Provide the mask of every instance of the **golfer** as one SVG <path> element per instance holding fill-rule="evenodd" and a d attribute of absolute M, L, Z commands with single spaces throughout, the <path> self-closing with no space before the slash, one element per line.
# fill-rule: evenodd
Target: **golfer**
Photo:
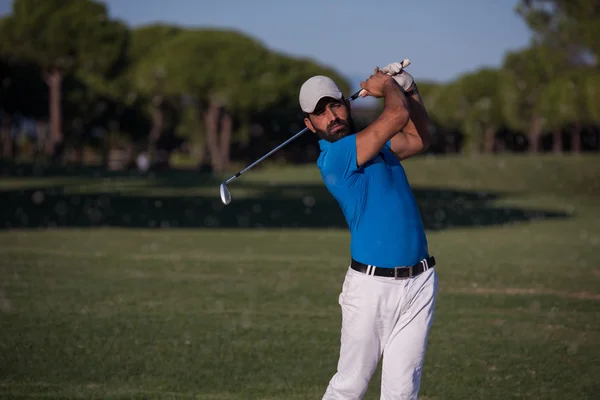
<path fill-rule="evenodd" d="M 432 323 L 437 289 L 437 278 L 430 255 L 420 213 L 401 162 L 427 149 L 430 142 L 427 115 L 412 76 L 403 70 L 401 63 L 392 63 L 381 70 L 375 68 L 374 74 L 361 84 L 361 97 L 383 98 L 384 107 L 377 119 L 363 130 L 357 133 L 351 115 L 350 103 L 329 77 L 313 76 L 302 85 L 299 96 L 300 107 L 305 112 L 305 126 L 318 135 L 321 152 L 317 162 L 324 183 L 343 211 L 351 233 L 351 260 L 339 297 L 342 314 L 340 353 L 336 372 L 330 380 L 323 399 L 362 399 L 382 356 L 381 399 L 416 399 L 419 391 L 428 335 Z"/>

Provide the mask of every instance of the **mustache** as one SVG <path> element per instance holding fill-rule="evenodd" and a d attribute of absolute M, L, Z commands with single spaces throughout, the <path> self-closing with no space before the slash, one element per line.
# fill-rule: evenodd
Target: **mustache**
<path fill-rule="evenodd" d="M 327 130 L 330 131 L 335 128 L 339 126 L 343 126 L 344 127 L 349 128 L 349 122 L 345 120 L 337 119 L 332 121 L 331 121 L 327 127 Z"/>

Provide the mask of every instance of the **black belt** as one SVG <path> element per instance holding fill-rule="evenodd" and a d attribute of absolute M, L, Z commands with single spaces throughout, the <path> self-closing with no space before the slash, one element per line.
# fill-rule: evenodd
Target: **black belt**
<path fill-rule="evenodd" d="M 402 278 L 406 278 L 416 276 L 431 268 L 435 265 L 435 258 L 431 256 L 422 260 L 416 265 L 409 267 L 398 267 L 388 268 L 378 267 L 371 265 L 364 264 L 353 259 L 351 262 L 351 268 L 357 271 L 371 275 L 387 277 L 392 277 L 397 279 Z"/>

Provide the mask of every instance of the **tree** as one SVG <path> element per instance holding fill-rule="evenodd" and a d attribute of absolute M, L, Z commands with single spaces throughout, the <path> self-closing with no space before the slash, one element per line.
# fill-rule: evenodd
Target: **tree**
<path fill-rule="evenodd" d="M 130 35 L 130 42 L 127 51 L 126 58 L 128 66 L 133 66 L 165 42 L 173 38 L 187 29 L 175 25 L 160 23 L 153 23 L 137 27 L 131 30 Z"/>
<path fill-rule="evenodd" d="M 91 139 L 101 131 L 110 130 L 114 121 L 118 120 L 119 106 L 119 99 L 109 81 L 89 74 L 75 73 L 65 77 L 63 84 L 63 119 L 73 133 L 66 139 L 65 147 L 74 151 L 75 163 L 83 164 L 83 158 L 86 145 L 90 144 Z M 108 155 L 104 153 L 103 165 L 108 165 Z"/>
<path fill-rule="evenodd" d="M 536 111 L 542 119 L 543 123 L 543 127 L 551 131 L 553 135 L 553 152 L 562 152 L 562 132 L 567 126 L 571 126 L 572 139 L 571 148 L 573 152 L 579 152 L 581 145 L 581 138 L 580 134 L 582 122 L 585 118 L 585 97 L 581 95 L 583 91 L 581 75 L 583 71 L 575 70 L 569 70 L 559 77 L 548 83 L 544 88 L 541 94 L 539 103 L 537 104 Z"/>
<path fill-rule="evenodd" d="M 431 120 L 434 127 L 434 136 L 444 136 L 444 146 L 446 152 L 453 152 L 460 148 L 460 132 L 468 110 L 466 100 L 460 89 L 458 81 L 453 81 L 448 83 L 428 86 L 418 82 L 419 89 Z"/>
<path fill-rule="evenodd" d="M 592 124 L 600 127 L 600 72 L 596 71 L 587 71 L 582 80 L 581 87 L 582 96 L 584 97 L 585 111 L 585 118 L 584 122 L 588 124 Z"/>
<path fill-rule="evenodd" d="M 594 64 L 597 68 L 600 60 L 600 42 L 598 38 L 600 34 L 600 3 L 596 0 L 520 0 L 515 9 L 524 19 L 535 35 L 535 40 L 539 43 L 545 43 L 553 48 L 557 52 L 563 52 L 566 56 L 570 65 Z"/>
<path fill-rule="evenodd" d="M 553 79 L 563 73 L 565 66 L 569 64 L 563 57 L 564 55 L 554 53 L 551 48 L 543 45 L 536 45 L 523 50 L 507 53 L 504 60 L 501 87 L 501 101 L 504 117 L 509 127 L 514 130 L 528 132 L 529 142 L 529 150 L 536 153 L 539 149 L 539 142 L 542 130 L 542 121 L 537 108 L 538 103 L 541 97 L 543 88 Z"/>
<path fill-rule="evenodd" d="M 465 114 L 461 124 L 467 140 L 465 146 L 472 151 L 492 152 L 496 133 L 503 123 L 502 106 L 498 91 L 503 80 L 499 70 L 488 68 L 483 68 L 477 71 L 465 74 L 457 80 L 457 93 L 460 93 L 465 110 Z"/>
<path fill-rule="evenodd" d="M 161 64 L 163 59 L 170 57 L 185 60 L 188 54 L 173 52 L 163 44 L 186 30 L 180 27 L 164 24 L 151 24 L 131 30 L 130 40 L 125 57 L 125 66 L 121 73 L 115 80 L 123 103 L 128 107 L 136 106 L 141 108 L 142 113 L 138 117 L 147 117 L 151 123 L 149 131 L 145 132 L 146 140 L 146 150 L 152 163 L 156 162 L 157 142 L 166 130 L 176 130 L 170 124 L 174 119 L 173 114 L 177 114 L 178 103 L 175 99 L 167 97 L 165 87 L 168 83 L 165 69 Z"/>
<path fill-rule="evenodd" d="M 258 78 L 252 74 L 267 50 L 250 38 L 237 32 L 221 30 L 198 30 L 184 31 L 168 38 L 156 46 L 136 63 L 132 71 L 132 81 L 137 91 L 152 99 L 153 130 L 150 136 L 150 147 L 158 140 L 162 131 L 163 108 L 166 104 L 175 102 L 179 104 L 183 96 L 187 107 L 193 107 L 197 112 L 196 117 L 198 121 L 203 121 L 207 145 L 214 170 L 221 171 L 226 167 L 233 123 L 230 109 L 226 111 L 225 106 L 230 106 L 232 102 L 251 102 L 252 93 L 244 93 L 240 90 Z M 194 126 L 186 115 L 187 126 Z M 258 93 L 254 93 L 255 99 L 260 97 Z"/>
<path fill-rule="evenodd" d="M 534 46 L 542 46 L 549 49 L 545 62 L 557 66 L 560 70 L 565 71 L 587 67 L 598 68 L 600 59 L 600 43 L 597 39 L 600 35 L 600 3 L 596 0 L 520 0 L 515 9 L 524 19 L 534 34 Z M 550 83 L 552 79 L 543 81 L 538 87 L 549 85 L 545 90 L 547 95 L 560 102 L 553 108 L 548 99 L 544 98 L 538 99 L 543 103 L 537 109 L 543 109 L 547 117 L 546 122 L 551 125 L 553 131 L 555 152 L 561 146 L 560 141 L 562 135 L 557 124 L 563 123 L 565 118 L 573 118 L 572 127 L 572 151 L 580 151 L 580 120 L 582 116 L 582 101 L 568 91 L 569 86 L 573 87 L 577 86 L 577 77 L 571 74 Z M 557 72 L 552 76 L 561 75 L 561 71 Z"/>
<path fill-rule="evenodd" d="M 61 107 L 62 99 L 61 92 L 64 76 L 79 71 L 94 75 L 109 76 L 114 73 L 124 52 L 127 42 L 127 27 L 121 22 L 109 20 L 105 4 L 89 0 L 74 0 L 66 2 L 59 0 L 46 0 L 42 2 L 34 0 L 14 0 L 11 14 L 2 20 L 0 27 L 0 53 L 17 60 L 36 63 L 49 89 L 50 140 L 47 152 L 55 153 L 57 145 L 63 141 L 62 114 Z"/>
<path fill-rule="evenodd" d="M 36 148 L 36 153 L 43 147 L 45 136 L 45 121 L 47 117 L 47 91 L 44 83 L 41 79 L 39 69 L 31 63 L 18 62 L 17 60 L 5 59 L 0 58 L 0 102 L 2 125 L 1 143 L 2 147 L 2 158 L 15 158 L 17 150 L 11 131 L 17 116 L 38 120 L 38 142 Z"/>
<path fill-rule="evenodd" d="M 593 69 L 588 69 L 581 75 L 580 90 L 580 94 L 583 98 L 584 109 L 582 123 L 588 127 L 596 127 L 596 131 L 597 135 L 600 127 L 600 71 Z M 597 145 L 600 141 L 600 134 L 596 140 Z"/>
<path fill-rule="evenodd" d="M 133 71 L 133 81 L 138 92 L 148 94 L 158 91 L 164 98 L 184 104 L 183 114 L 186 127 L 198 130 L 188 133 L 187 137 L 194 145 L 196 154 L 203 154 L 204 149 L 208 150 L 211 166 L 215 172 L 225 171 L 229 163 L 231 143 L 235 140 L 243 141 L 248 138 L 249 127 L 254 119 L 264 117 L 266 112 L 274 110 L 280 114 L 274 119 L 284 126 L 291 118 L 288 113 L 293 109 L 294 116 L 301 122 L 302 115 L 297 104 L 297 94 L 302 81 L 315 74 L 326 73 L 339 81 L 342 88 L 347 89 L 347 82 L 333 71 L 310 61 L 284 56 L 268 49 L 260 42 L 244 34 L 234 31 L 211 29 L 190 29 L 179 33 L 156 47 L 137 63 Z M 156 79 L 156 72 L 160 72 L 160 80 Z M 190 108 L 196 112 L 189 113 Z"/>

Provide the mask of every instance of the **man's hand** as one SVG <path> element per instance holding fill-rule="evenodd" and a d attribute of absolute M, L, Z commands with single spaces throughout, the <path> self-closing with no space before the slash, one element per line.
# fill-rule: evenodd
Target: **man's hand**
<path fill-rule="evenodd" d="M 392 62 L 380 70 L 386 74 L 395 75 L 403 71 L 403 66 L 402 62 Z"/>
<path fill-rule="evenodd" d="M 393 77 L 400 86 L 405 91 L 409 91 L 413 88 L 414 79 L 411 75 L 404 70 L 401 62 L 393 62 L 381 69 L 381 71 Z"/>
<path fill-rule="evenodd" d="M 386 86 L 388 86 L 393 82 L 393 78 L 389 75 L 379 70 L 379 67 L 375 67 L 374 73 L 364 82 L 360 82 L 360 85 L 363 89 L 360 94 L 361 97 L 372 96 L 378 98 L 385 97 Z"/>

